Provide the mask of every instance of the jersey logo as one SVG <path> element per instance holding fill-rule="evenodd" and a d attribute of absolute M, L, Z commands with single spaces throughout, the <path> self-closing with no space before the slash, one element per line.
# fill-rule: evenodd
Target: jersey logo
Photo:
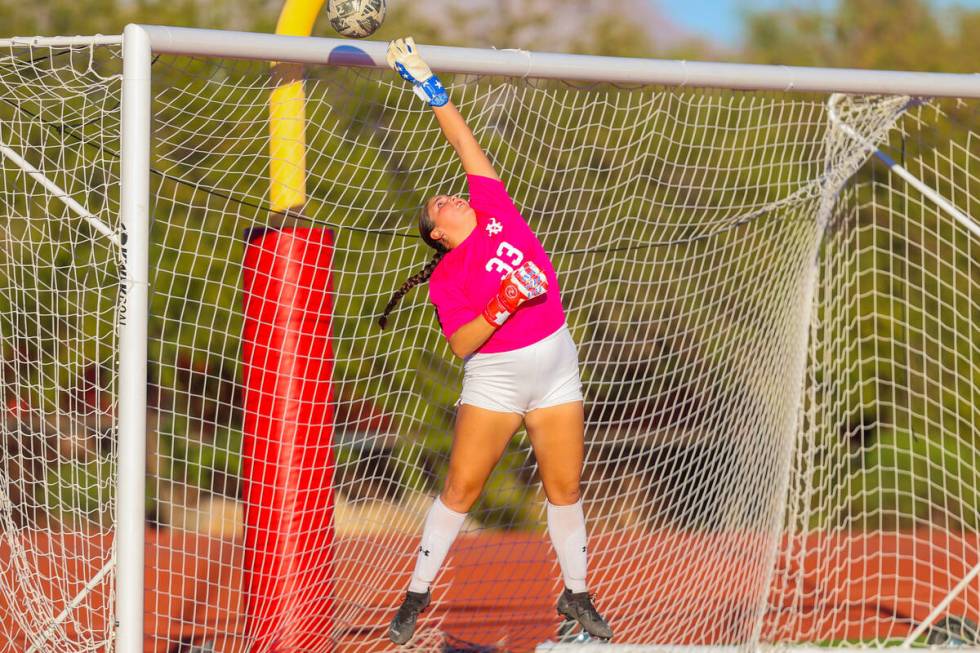
<path fill-rule="evenodd" d="M 496 235 L 502 232 L 503 226 L 499 223 L 495 217 L 491 217 L 490 222 L 486 226 L 486 230 L 491 237 Z"/>

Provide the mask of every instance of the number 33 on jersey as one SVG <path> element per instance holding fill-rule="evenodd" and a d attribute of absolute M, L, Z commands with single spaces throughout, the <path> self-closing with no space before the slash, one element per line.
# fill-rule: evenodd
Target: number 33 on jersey
<path fill-rule="evenodd" d="M 505 241 L 499 244 L 496 251 L 497 256 L 487 261 L 485 268 L 488 272 L 496 272 L 500 274 L 501 279 L 511 273 L 523 263 L 524 259 L 524 254 L 517 248 Z"/>

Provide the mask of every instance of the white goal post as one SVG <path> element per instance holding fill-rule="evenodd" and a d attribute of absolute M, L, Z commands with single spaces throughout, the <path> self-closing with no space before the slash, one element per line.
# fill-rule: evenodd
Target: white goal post
<path fill-rule="evenodd" d="M 406 576 L 420 515 L 442 478 L 459 371 L 439 339 L 420 288 L 393 314 L 390 332 L 372 331 L 379 304 L 426 261 L 406 216 L 421 194 L 463 187 L 424 110 L 385 68 L 385 43 L 129 24 L 122 36 L 0 39 L 0 159 L 6 227 L 0 269 L 0 380 L 7 404 L 0 486 L 0 588 L 25 595 L 0 606 L 0 649 L 84 650 L 376 650 Z M 949 617 L 978 618 L 980 563 L 980 329 L 980 76 L 630 59 L 422 45 L 427 60 L 448 85 L 530 222 L 556 260 L 586 386 L 589 451 L 584 483 L 599 601 L 634 649 L 918 645 Z M 244 261 L 285 256 L 251 247 L 283 225 L 324 228 L 322 277 L 313 273 L 330 327 L 307 336 L 326 346 L 327 453 L 280 451 L 300 489 L 284 503 L 312 515 L 289 536 L 288 593 L 240 575 L 274 533 L 255 533 L 252 498 L 277 491 L 249 441 L 249 402 L 265 391 L 245 333 L 268 326 L 241 307 L 267 270 Z M 448 606 L 454 601 L 476 612 L 506 591 L 553 593 L 538 571 L 555 568 L 541 537 L 540 486 L 529 444 L 522 436 L 501 463 L 517 472 L 494 480 L 449 563 L 434 612 L 419 634 L 419 649 L 438 650 L 451 638 L 529 651 L 542 641 L 540 624 L 470 628 Z M 304 205 L 276 210 L 267 203 L 269 62 L 293 62 L 321 72 L 307 79 Z M 182 589 L 144 587 L 145 572 L 182 556 Z M 110 420 L 113 443 L 74 446 L 103 418 Z M 166 613 L 184 594 L 195 597 L 190 614 Z M 893 144 L 925 143 L 898 163 Z M 327 489 L 312 499 L 309 464 Z M 554 641 L 537 650 L 594 650 Z M 147 535 L 148 505 L 160 527 Z M 484 579 L 482 568 L 514 571 Z"/>

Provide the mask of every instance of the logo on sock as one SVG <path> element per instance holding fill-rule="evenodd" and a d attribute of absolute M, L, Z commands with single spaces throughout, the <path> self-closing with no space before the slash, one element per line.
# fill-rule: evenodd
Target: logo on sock
<path fill-rule="evenodd" d="M 422 549 L 424 548 L 420 545 L 418 551 L 428 557 L 430 553 L 430 550 L 426 549 Z"/>

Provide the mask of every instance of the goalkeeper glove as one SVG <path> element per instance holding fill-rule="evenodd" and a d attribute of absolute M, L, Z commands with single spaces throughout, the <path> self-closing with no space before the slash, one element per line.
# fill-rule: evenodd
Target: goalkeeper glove
<path fill-rule="evenodd" d="M 533 262 L 529 261 L 504 277 L 496 294 L 487 305 L 482 314 L 485 319 L 495 328 L 499 328 L 521 304 L 529 300 L 544 294 L 547 290 L 548 283 L 545 275 Z"/>
<path fill-rule="evenodd" d="M 389 44 L 386 57 L 387 63 L 404 79 L 413 84 L 413 89 L 418 96 L 432 106 L 437 107 L 445 105 L 449 100 L 448 94 L 438 77 L 434 75 L 429 67 L 419 54 L 413 38 L 408 37 L 404 39 L 396 39 Z"/>

